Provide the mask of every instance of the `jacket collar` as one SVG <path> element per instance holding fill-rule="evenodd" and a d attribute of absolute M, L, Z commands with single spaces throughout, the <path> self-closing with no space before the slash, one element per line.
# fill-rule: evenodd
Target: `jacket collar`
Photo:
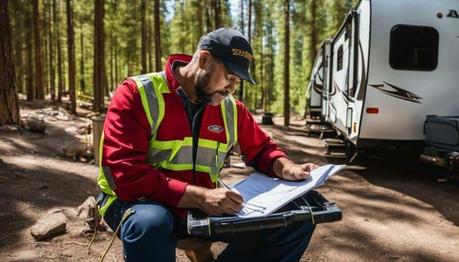
<path fill-rule="evenodd" d="M 192 57 L 192 56 L 187 55 L 183 54 L 174 54 L 169 56 L 168 55 L 164 69 L 168 86 L 170 90 L 174 90 L 178 88 L 180 85 L 176 78 L 174 74 L 174 69 L 177 65 L 182 64 L 187 64 L 191 61 Z"/>

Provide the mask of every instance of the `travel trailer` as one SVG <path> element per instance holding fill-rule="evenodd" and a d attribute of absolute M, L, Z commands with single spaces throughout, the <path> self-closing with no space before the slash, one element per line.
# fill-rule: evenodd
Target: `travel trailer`
<path fill-rule="evenodd" d="M 316 111 L 318 107 L 317 101 L 321 101 L 321 112 L 322 119 L 332 125 L 348 142 L 352 146 L 359 148 L 387 146 L 422 145 L 424 138 L 423 125 L 427 115 L 459 116 L 459 26 L 459 0 L 361 0 L 347 16 L 338 31 L 332 39 L 324 42 L 314 64 L 311 79 L 311 104 Z"/>

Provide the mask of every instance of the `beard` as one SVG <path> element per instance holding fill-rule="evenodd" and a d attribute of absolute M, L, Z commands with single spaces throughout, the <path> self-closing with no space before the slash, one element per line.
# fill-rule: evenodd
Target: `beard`
<path fill-rule="evenodd" d="M 207 104 L 216 105 L 218 105 L 220 102 L 217 98 L 218 95 L 224 97 L 228 96 L 230 94 L 226 92 L 218 92 L 220 91 L 210 92 L 208 91 L 209 87 L 210 77 L 213 70 L 212 70 L 201 73 L 197 76 L 195 86 L 196 94 L 200 102 Z"/>
<path fill-rule="evenodd" d="M 206 90 L 210 81 L 210 78 L 211 72 L 207 71 L 199 75 L 198 76 L 196 80 L 195 87 L 196 93 L 200 102 L 208 104 L 212 103 L 213 98 L 213 94 L 209 94 Z"/>

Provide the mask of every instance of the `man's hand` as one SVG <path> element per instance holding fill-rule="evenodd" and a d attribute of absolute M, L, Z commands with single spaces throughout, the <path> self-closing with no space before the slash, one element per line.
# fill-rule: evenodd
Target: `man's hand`
<path fill-rule="evenodd" d="M 185 208 L 196 208 L 200 209 L 206 213 L 210 215 L 233 214 L 240 211 L 242 207 L 243 199 L 241 195 L 234 191 L 224 188 L 209 189 L 192 185 L 188 185 L 184 194 L 176 207 Z"/>
<path fill-rule="evenodd" d="M 310 173 L 313 169 L 317 169 L 318 165 L 311 163 L 300 164 L 296 164 L 286 158 L 277 158 L 273 165 L 273 169 L 276 175 L 283 179 L 291 181 L 296 181 L 303 180 L 309 177 Z"/>
<path fill-rule="evenodd" d="M 217 188 L 215 189 L 209 189 L 205 191 L 205 195 L 204 200 L 200 208 L 206 213 L 210 215 L 233 214 L 240 211 L 242 207 L 243 199 L 241 195 L 234 191 L 224 188 Z"/>

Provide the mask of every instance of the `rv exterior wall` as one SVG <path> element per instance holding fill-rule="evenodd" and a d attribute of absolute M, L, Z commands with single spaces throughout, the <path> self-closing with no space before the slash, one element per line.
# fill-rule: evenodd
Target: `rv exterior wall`
<path fill-rule="evenodd" d="M 363 139 L 412 141 L 424 139 L 423 130 L 423 125 L 426 115 L 459 115 L 459 108 L 457 104 L 459 75 L 457 71 L 459 64 L 459 19 L 446 16 L 450 10 L 459 10 L 459 2 L 452 0 L 431 1 L 407 0 L 402 1 L 394 0 L 372 0 L 370 60 L 367 91 L 364 101 L 364 107 L 379 107 L 379 114 L 362 114 L 361 129 L 359 138 Z M 394 69 L 389 63 L 391 32 L 398 25 L 435 28 L 439 37 L 437 66 L 431 71 L 407 70 Z M 442 19 L 437 16 L 438 12 L 443 13 Z"/>

